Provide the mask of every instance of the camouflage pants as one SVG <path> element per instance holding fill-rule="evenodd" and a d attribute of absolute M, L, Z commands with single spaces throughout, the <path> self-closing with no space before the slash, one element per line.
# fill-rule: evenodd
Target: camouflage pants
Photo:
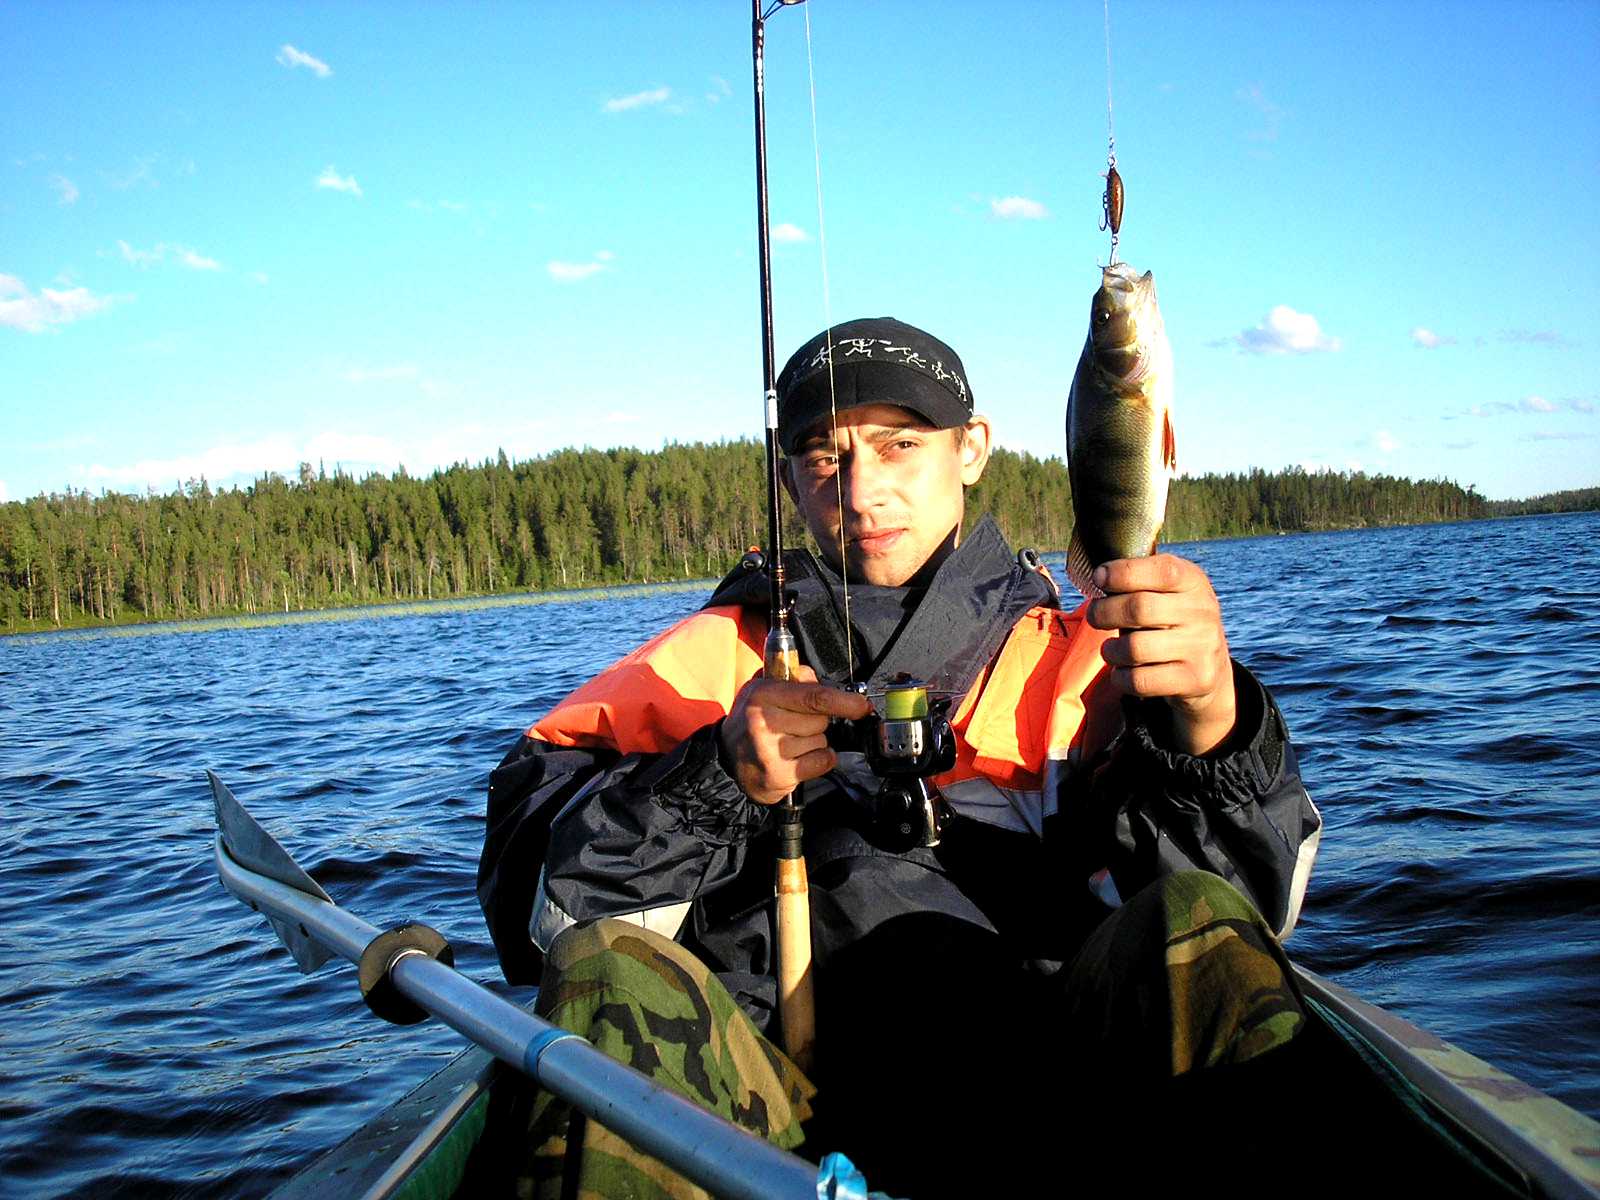
<path fill-rule="evenodd" d="M 679 945 L 658 934 L 619 920 L 603 920 L 568 930 L 555 940 L 546 962 L 536 1011 L 554 1024 L 583 1035 L 604 1052 L 676 1092 L 785 1149 L 799 1146 L 815 1088 L 791 1061 L 760 1034 L 713 973 Z M 546 1092 L 535 1093 L 528 1129 L 528 1159 L 517 1193 L 532 1200 L 559 1200 L 564 1197 L 646 1200 L 706 1197 L 707 1193 Z"/>
<path fill-rule="evenodd" d="M 1048 1077 L 1024 1086 L 1033 1094 L 1065 1096 L 1060 1079 L 1112 1078 L 1127 1094 L 1206 1068 L 1243 1064 L 1294 1038 L 1306 1019 L 1284 954 L 1249 901 L 1217 876 L 1192 871 L 1162 880 L 1136 895 L 1095 930 L 1054 993 L 1052 1029 L 1010 1028 L 1004 1006 L 979 1029 L 957 1031 L 986 1039 L 989 1057 Z M 630 924 L 609 920 L 571 929 L 557 939 L 547 960 L 538 1011 L 663 1084 L 788 1149 L 800 1145 L 815 1089 L 805 1076 L 758 1032 L 712 973 L 679 945 Z M 517 1194 L 541 1200 L 569 1197 L 701 1198 L 705 1193 L 542 1091 L 535 1096 Z M 1019 1121 L 1011 1076 L 1000 1075 L 992 1097 L 918 1097 L 911 1101 L 929 1114 L 924 1154 L 940 1151 L 936 1129 L 959 1113 L 958 1128 L 980 1127 L 997 1102 L 1006 1114 L 1004 1136 L 1031 1143 L 1077 1121 L 1035 1108 L 1033 1122 Z M 987 1194 L 999 1179 L 984 1165 L 982 1192 L 942 1169 L 928 1179 L 868 1165 L 868 1179 L 891 1190 L 925 1194 Z M 822 1136 L 845 1144 L 815 1146 L 816 1154 L 840 1148 L 867 1167 L 857 1142 L 871 1133 L 855 1113 Z M 905 1104 L 875 1079 L 855 1084 L 884 1105 Z M 1009 1020 L 1038 1024 L 1037 1005 L 1023 1005 Z"/>
<path fill-rule="evenodd" d="M 1197 870 L 1166 877 L 1137 894 L 1098 926 L 1072 964 L 1065 987 L 1065 1018 L 1079 1065 L 1114 1070 L 1121 1079 L 1138 1085 L 1186 1075 L 1196 1069 L 1242 1064 L 1290 1041 L 1306 1022 L 1300 994 L 1284 952 L 1251 903 L 1222 878 Z"/>

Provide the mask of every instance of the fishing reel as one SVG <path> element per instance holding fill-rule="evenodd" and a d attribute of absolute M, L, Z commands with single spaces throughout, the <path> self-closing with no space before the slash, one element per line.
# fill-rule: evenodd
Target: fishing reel
<path fill-rule="evenodd" d="M 950 807 L 930 777 L 950 770 L 956 762 L 956 741 L 948 718 L 949 698 L 930 701 L 927 684 L 903 674 L 890 681 L 884 693 L 882 711 L 856 721 L 838 721 L 829 726 L 827 737 L 832 748 L 863 753 L 872 772 L 883 781 L 875 801 L 875 829 L 878 840 L 885 848 L 898 851 L 938 845 Z"/>

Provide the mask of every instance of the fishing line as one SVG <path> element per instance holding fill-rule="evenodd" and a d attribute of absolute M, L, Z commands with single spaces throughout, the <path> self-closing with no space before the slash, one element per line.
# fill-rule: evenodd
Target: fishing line
<path fill-rule="evenodd" d="M 809 18 L 810 5 L 804 5 L 806 44 L 818 220 L 818 235 L 824 305 L 831 429 L 835 458 L 839 459 L 837 415 L 832 334 L 831 296 L 827 257 L 821 164 L 811 26 Z M 842 464 L 836 461 L 834 474 L 839 518 L 839 554 L 842 586 L 847 658 L 847 681 L 854 684 L 853 645 L 844 528 L 844 507 L 842 491 Z"/>
<path fill-rule="evenodd" d="M 1110 266 L 1116 263 L 1122 208 L 1122 185 L 1118 174 L 1115 147 L 1112 72 L 1112 58 L 1109 13 L 1109 0 L 1104 0 L 1104 35 L 1105 41 L 1108 132 L 1107 181 L 1103 200 L 1104 218 L 1101 228 L 1111 230 Z"/>
<path fill-rule="evenodd" d="M 1109 151 L 1108 160 L 1111 166 L 1115 166 L 1115 151 L 1113 109 L 1112 66 L 1111 39 L 1109 17 L 1109 0 L 1104 0 L 1104 35 L 1106 55 L 1106 71 Z"/>

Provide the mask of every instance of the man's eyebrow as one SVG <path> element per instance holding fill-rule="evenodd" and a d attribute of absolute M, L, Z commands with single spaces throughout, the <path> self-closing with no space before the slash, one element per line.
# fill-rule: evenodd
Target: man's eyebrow
<path fill-rule="evenodd" d="M 865 440 L 872 444 L 877 445 L 903 435 L 908 432 L 927 433 L 938 432 L 937 427 L 915 418 L 909 418 L 903 422 L 881 428 L 869 435 Z M 795 453 L 805 453 L 818 448 L 833 450 L 834 446 L 831 431 L 826 428 L 822 428 L 804 437 L 797 445 Z"/>
<path fill-rule="evenodd" d="M 909 432 L 922 433 L 936 432 L 936 428 L 923 421 L 911 420 L 903 423 L 881 429 L 869 436 L 868 440 L 874 444 L 892 440 Z"/>

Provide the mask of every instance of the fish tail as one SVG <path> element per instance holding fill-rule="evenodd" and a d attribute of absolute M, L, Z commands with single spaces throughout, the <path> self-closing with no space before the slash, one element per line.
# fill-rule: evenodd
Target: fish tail
<path fill-rule="evenodd" d="M 1091 562 L 1081 540 L 1078 527 L 1075 522 L 1067 554 L 1067 573 L 1069 579 L 1085 597 L 1092 599 L 1099 598 L 1105 594 L 1092 582 L 1092 574 L 1096 564 Z"/>

